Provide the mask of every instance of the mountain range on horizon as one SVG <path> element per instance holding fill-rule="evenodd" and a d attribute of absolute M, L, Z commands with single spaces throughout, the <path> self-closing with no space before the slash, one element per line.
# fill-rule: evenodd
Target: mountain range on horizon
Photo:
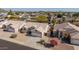
<path fill-rule="evenodd" d="M 1 9 L 5 10 L 6 11 L 12 10 L 13 11 L 22 11 L 33 12 L 44 11 L 57 12 L 79 12 L 79 8 L 0 8 Z"/>

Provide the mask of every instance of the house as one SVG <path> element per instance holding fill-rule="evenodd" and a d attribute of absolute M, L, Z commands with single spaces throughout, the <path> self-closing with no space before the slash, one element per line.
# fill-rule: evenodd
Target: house
<path fill-rule="evenodd" d="M 48 24 L 44 23 L 37 23 L 31 22 L 19 21 L 11 21 L 11 20 L 3 22 L 2 28 L 5 24 L 6 28 L 5 27 L 4 31 L 8 31 L 12 32 L 10 31 L 17 33 L 19 33 L 20 28 L 22 31 L 22 32 L 26 33 L 30 27 L 31 28 L 34 27 L 34 29 L 31 29 L 29 30 L 33 32 L 31 34 L 35 36 L 35 35 L 41 37 L 45 36 L 44 35 L 44 32 L 45 34 L 48 30 L 48 26 L 49 28 Z"/>
<path fill-rule="evenodd" d="M 28 27 L 27 34 L 28 35 L 30 35 L 36 37 L 42 37 L 42 33 L 39 31 L 33 26 L 29 28 Z"/>
<path fill-rule="evenodd" d="M 69 33 L 70 33 L 71 38 L 71 42 L 72 44 L 76 44 L 79 45 L 79 27 L 76 26 L 70 23 L 65 23 L 58 25 L 57 28 L 54 29 L 60 29 L 58 30 L 63 29 L 61 30 Z"/>
<path fill-rule="evenodd" d="M 0 22 L 0 28 L 4 27 L 2 26 L 8 23 L 8 21 L 6 20 L 1 19 Z"/>
<path fill-rule="evenodd" d="M 13 24 L 7 24 L 9 25 L 5 25 L 5 28 L 4 26 L 3 31 L 10 32 L 15 32 L 15 30 L 11 25 Z"/>
<path fill-rule="evenodd" d="M 25 25 L 25 22 L 21 21 L 9 21 L 9 23 L 13 24 L 11 26 L 15 29 L 15 33 L 16 33 L 20 32 L 18 30 Z"/>
<path fill-rule="evenodd" d="M 71 36 L 71 43 L 74 44 L 79 45 L 79 27 L 77 27 L 77 26 L 70 23 L 68 24 L 76 31 L 72 31 L 74 32 L 74 35 Z"/>
<path fill-rule="evenodd" d="M 6 22 L 2 23 L 2 27 L 4 27 L 3 30 L 5 31 L 7 31 L 10 32 L 8 31 L 18 33 L 19 31 L 18 30 L 22 27 L 23 27 L 25 23 L 21 21 L 13 21 L 9 20 L 11 21 L 4 21 Z"/>
<path fill-rule="evenodd" d="M 23 20 L 31 20 L 31 16 L 28 14 L 24 13 L 24 14 L 19 15 L 19 19 L 20 18 Z"/>
<path fill-rule="evenodd" d="M 4 19 L 7 15 L 7 13 L 0 13 L 0 19 Z"/>
<path fill-rule="evenodd" d="M 32 22 L 28 22 L 23 26 L 24 27 L 28 30 L 29 29 L 33 32 L 32 35 L 34 32 L 34 35 L 38 34 L 40 34 L 37 36 L 42 36 L 43 37 L 45 32 L 46 34 L 49 26 L 47 25 L 49 24 L 43 23 L 36 23 Z M 35 34 L 35 33 L 36 33 L 37 34 Z M 21 27 L 21 28 L 22 28 L 22 27 Z"/>
<path fill-rule="evenodd" d="M 6 21 L 4 19 L 0 19 L 0 22 Z"/>

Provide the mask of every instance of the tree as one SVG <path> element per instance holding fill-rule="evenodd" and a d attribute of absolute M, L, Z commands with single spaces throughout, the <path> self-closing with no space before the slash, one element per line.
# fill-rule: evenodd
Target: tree
<path fill-rule="evenodd" d="M 19 12 L 15 12 L 16 15 L 19 15 L 21 13 Z"/>
<path fill-rule="evenodd" d="M 79 15 L 79 13 L 75 13 L 71 16 L 76 17 L 78 17 Z"/>
<path fill-rule="evenodd" d="M 8 15 L 14 15 L 14 14 L 11 9 L 8 13 Z"/>
<path fill-rule="evenodd" d="M 14 13 L 11 9 L 8 13 L 7 17 L 5 18 L 8 18 L 10 20 L 18 20 L 19 18 L 19 16 L 15 14 L 18 14 L 18 12 L 16 12 Z"/>
<path fill-rule="evenodd" d="M 36 16 L 36 20 L 39 22 L 47 22 L 47 17 L 42 15 L 41 15 L 37 17 Z"/>
<path fill-rule="evenodd" d="M 64 16 L 62 14 L 58 14 L 57 16 L 58 18 L 62 18 Z"/>
<path fill-rule="evenodd" d="M 57 22 L 54 18 L 52 21 L 53 27 L 54 27 L 56 23 L 57 25 Z"/>
<path fill-rule="evenodd" d="M 62 17 L 62 22 L 65 22 L 66 21 L 65 17 Z"/>

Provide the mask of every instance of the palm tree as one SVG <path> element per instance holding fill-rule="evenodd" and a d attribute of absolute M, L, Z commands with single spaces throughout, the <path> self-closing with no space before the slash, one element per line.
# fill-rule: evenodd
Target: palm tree
<path fill-rule="evenodd" d="M 53 19 L 52 21 L 53 27 L 57 24 L 57 20 Z"/>

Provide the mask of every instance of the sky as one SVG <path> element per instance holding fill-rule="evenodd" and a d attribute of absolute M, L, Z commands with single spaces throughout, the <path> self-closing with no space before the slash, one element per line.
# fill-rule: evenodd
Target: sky
<path fill-rule="evenodd" d="M 8 11 L 9 10 L 11 9 L 13 11 L 33 11 L 31 12 L 38 11 L 55 11 L 53 12 L 57 11 L 68 12 L 79 12 L 79 8 L 3 8 Z"/>

